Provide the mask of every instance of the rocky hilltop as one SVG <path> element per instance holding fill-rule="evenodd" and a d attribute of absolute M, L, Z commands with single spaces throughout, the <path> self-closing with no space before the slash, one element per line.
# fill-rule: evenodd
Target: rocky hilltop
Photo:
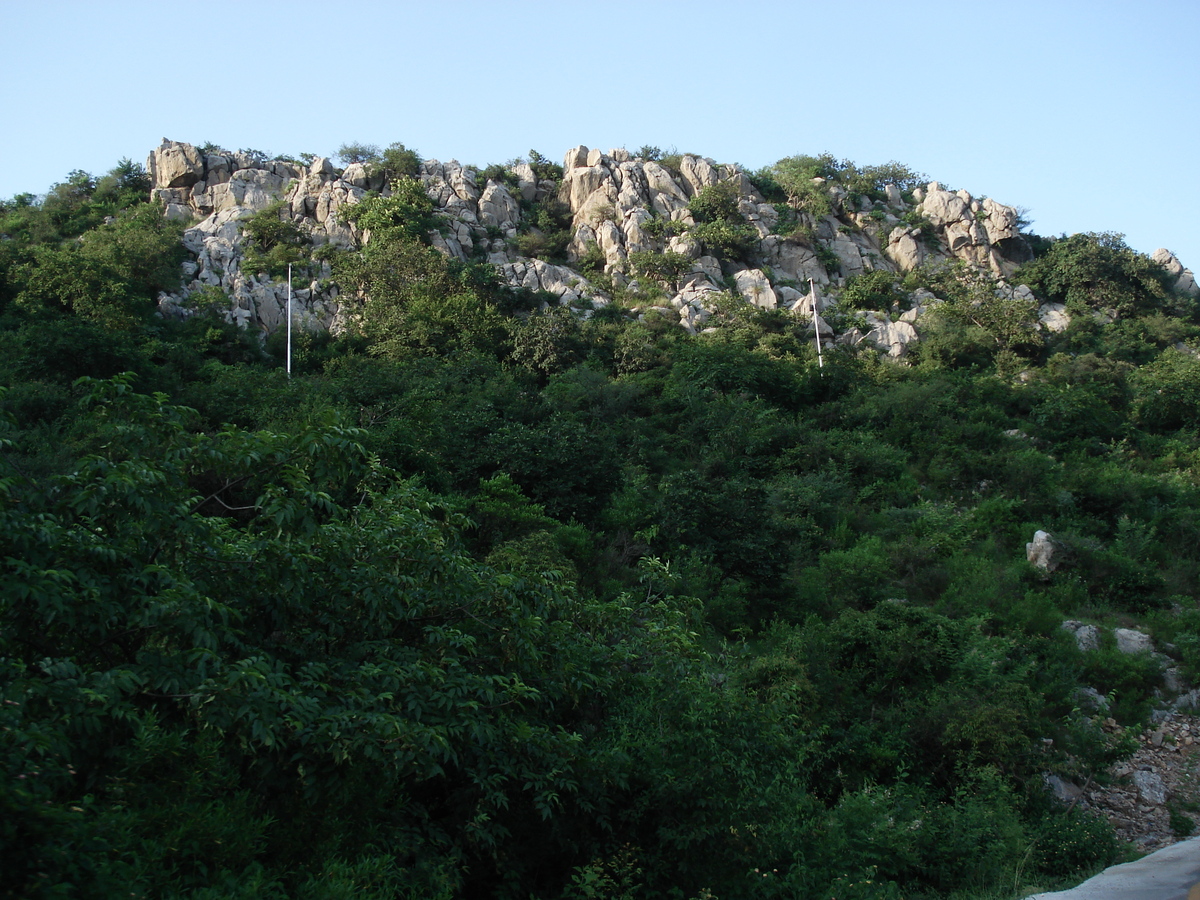
<path fill-rule="evenodd" d="M 582 312 L 612 303 L 617 290 L 624 299 L 645 297 L 628 308 L 639 316 L 655 310 L 692 332 L 703 330 L 719 300 L 733 292 L 761 308 L 791 310 L 834 338 L 835 330 L 822 316 L 850 277 L 878 270 L 902 273 L 938 260 L 957 261 L 994 277 L 997 292 L 1038 305 L 1042 327 L 1060 331 L 1070 321 L 1061 304 L 1041 303 L 1027 287 L 1006 281 L 1033 254 L 1016 208 L 932 182 L 906 190 L 894 183 L 882 184 L 878 200 L 833 183 L 823 186 L 829 212 L 818 215 L 767 199 L 744 169 L 686 153 L 670 161 L 640 158 L 621 148 L 606 152 L 577 145 L 565 154 L 560 177 L 540 178 L 528 162 L 517 162 L 493 178 L 458 162 L 421 161 L 417 176 L 445 224 L 429 238 L 447 256 L 493 263 L 508 283 L 535 291 Z M 184 241 L 193 258 L 184 264 L 185 285 L 179 293 L 159 297 L 164 315 L 189 315 L 189 299 L 207 285 L 218 288 L 229 298 L 228 319 L 246 327 L 271 331 L 283 324 L 287 285 L 247 265 L 243 224 L 253 215 L 275 203 L 314 243 L 350 249 L 369 238 L 338 213 L 370 192 L 390 193 L 387 176 L 359 162 L 339 169 L 326 157 L 308 163 L 200 148 L 166 139 L 147 159 L 154 197 L 163 201 L 168 215 L 197 222 L 185 231 Z M 835 337 L 846 344 L 868 341 L 895 358 L 920 337 L 920 318 L 938 297 L 919 291 L 902 312 L 866 311 Z M 341 330 L 354 314 L 355 306 L 339 297 L 327 265 L 294 291 L 301 326 Z M 569 239 L 560 261 L 521 255 L 519 235 L 538 232 L 530 212 L 555 203 L 569 222 Z M 718 241 L 698 237 L 694 200 L 713 187 L 736 203 L 737 252 Z M 653 290 L 635 262 L 660 253 L 672 263 L 667 291 Z M 1161 249 L 1153 257 L 1176 277 L 1176 288 L 1195 295 L 1196 280 L 1171 253 Z"/>

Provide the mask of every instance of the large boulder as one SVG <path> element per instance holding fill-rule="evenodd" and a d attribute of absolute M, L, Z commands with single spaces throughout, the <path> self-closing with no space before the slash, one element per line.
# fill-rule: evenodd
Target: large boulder
<path fill-rule="evenodd" d="M 933 182 L 928 185 L 924 200 L 918 209 L 935 227 L 944 227 L 968 218 L 969 202 L 959 195 L 942 189 L 939 183 Z"/>
<path fill-rule="evenodd" d="M 1146 652 L 1153 652 L 1154 646 L 1150 635 L 1131 629 L 1120 628 L 1114 629 L 1113 634 L 1119 651 L 1128 654 L 1134 654 Z"/>
<path fill-rule="evenodd" d="M 204 159 L 199 150 L 192 145 L 168 140 L 164 138 L 162 144 L 149 156 L 147 164 L 153 187 L 159 189 L 189 188 L 200 181 L 204 175 Z"/>
<path fill-rule="evenodd" d="M 1054 572 L 1062 563 L 1062 548 L 1048 532 L 1037 530 L 1032 541 L 1026 545 L 1027 559 L 1035 567 L 1047 572 Z"/>
<path fill-rule="evenodd" d="M 908 345 L 918 340 L 918 333 L 911 323 L 904 321 L 892 322 L 889 317 L 869 313 L 866 318 L 873 327 L 865 336 L 865 340 L 872 342 L 880 349 L 885 351 L 890 358 L 899 359 L 905 355 Z"/>
<path fill-rule="evenodd" d="M 1097 626 L 1076 620 L 1065 620 L 1060 627 L 1072 635 L 1079 650 L 1083 652 L 1098 650 L 1100 646 L 1100 631 Z"/>
<path fill-rule="evenodd" d="M 1041 304 L 1038 310 L 1038 317 L 1042 327 L 1051 332 L 1058 333 L 1066 330 L 1072 320 L 1064 304 L 1057 302 Z"/>
<path fill-rule="evenodd" d="M 916 230 L 908 227 L 898 227 L 890 233 L 885 253 L 899 268 L 903 272 L 909 272 L 921 265 L 926 256 L 924 244 Z"/>
<path fill-rule="evenodd" d="M 773 309 L 777 307 L 778 301 L 775 292 L 765 274 L 761 269 L 744 269 L 733 274 L 733 278 L 738 291 L 747 301 L 755 306 L 766 309 Z"/>

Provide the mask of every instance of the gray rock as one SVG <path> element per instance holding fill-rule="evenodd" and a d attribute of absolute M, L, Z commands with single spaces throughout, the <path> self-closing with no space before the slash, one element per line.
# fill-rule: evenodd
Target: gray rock
<path fill-rule="evenodd" d="M 964 201 L 960 195 L 943 190 L 938 182 L 931 182 L 920 205 L 920 211 L 934 226 L 943 227 L 969 218 L 968 201 Z"/>
<path fill-rule="evenodd" d="M 515 228 L 520 214 L 520 205 L 503 184 L 489 180 L 478 202 L 478 220 L 480 224 L 505 229 Z"/>
<path fill-rule="evenodd" d="M 913 229 L 905 227 L 895 228 L 890 234 L 885 253 L 903 272 L 909 272 L 921 265 L 926 256 L 924 244 L 916 235 Z"/>
<path fill-rule="evenodd" d="M 897 359 L 903 357 L 907 351 L 908 345 L 919 340 L 917 331 L 911 323 L 904 321 L 892 322 L 885 316 L 866 334 L 865 339 L 870 341 L 880 348 L 886 351 L 889 357 Z"/>
<path fill-rule="evenodd" d="M 342 174 L 342 180 L 357 187 L 366 189 L 368 185 L 368 173 L 365 165 L 361 163 L 354 163 L 347 166 Z"/>
<path fill-rule="evenodd" d="M 315 157 L 309 167 L 309 174 L 321 179 L 329 178 L 335 174 L 335 167 L 330 159 L 322 157 Z"/>
<path fill-rule="evenodd" d="M 689 154 L 682 157 L 680 164 L 680 170 L 687 187 L 693 195 L 705 187 L 717 184 L 719 180 L 717 172 L 710 160 L 694 156 Z"/>
<path fill-rule="evenodd" d="M 1165 268 L 1170 275 L 1174 278 L 1178 278 L 1185 269 L 1177 257 L 1170 251 L 1164 248 L 1159 248 L 1151 256 L 1152 260 Z"/>
<path fill-rule="evenodd" d="M 1074 700 L 1083 708 L 1101 712 L 1109 711 L 1109 702 L 1107 697 L 1088 685 L 1076 689 L 1073 693 Z"/>
<path fill-rule="evenodd" d="M 564 159 L 564 171 L 567 172 L 575 168 L 588 165 L 587 161 L 589 153 L 589 148 L 583 145 L 579 145 L 567 151 Z"/>
<path fill-rule="evenodd" d="M 1065 620 L 1060 627 L 1072 634 L 1080 651 L 1087 652 L 1099 649 L 1100 630 L 1097 626 L 1081 622 L 1077 620 Z"/>
<path fill-rule="evenodd" d="M 759 269 L 744 269 L 734 273 L 733 277 L 739 292 L 749 303 L 764 309 L 775 309 L 778 305 L 778 299 L 771 285 L 764 272 Z"/>
<path fill-rule="evenodd" d="M 1057 775 L 1049 773 L 1043 773 L 1043 782 L 1059 801 L 1069 803 L 1078 799 L 1082 794 L 1081 788 L 1073 783 L 1064 779 Z"/>
<path fill-rule="evenodd" d="M 1161 778 L 1157 773 L 1144 769 L 1139 769 L 1133 773 L 1132 779 L 1143 802 L 1155 806 L 1163 805 L 1166 800 L 1166 789 Z"/>
<path fill-rule="evenodd" d="M 528 202 L 533 202 L 537 197 L 539 183 L 535 173 L 529 164 L 522 162 L 512 167 L 512 172 L 516 175 L 518 182 L 518 189 L 522 199 Z"/>
<path fill-rule="evenodd" d="M 1118 628 L 1113 631 L 1118 650 L 1123 653 L 1130 654 L 1145 652 L 1152 652 L 1154 648 L 1150 635 L 1131 629 Z"/>
<path fill-rule="evenodd" d="M 1150 257 L 1165 268 L 1174 281 L 1174 289 L 1188 296 L 1195 297 L 1200 296 L 1200 289 L 1191 270 L 1186 269 L 1175 255 L 1165 248 L 1160 248 Z"/>

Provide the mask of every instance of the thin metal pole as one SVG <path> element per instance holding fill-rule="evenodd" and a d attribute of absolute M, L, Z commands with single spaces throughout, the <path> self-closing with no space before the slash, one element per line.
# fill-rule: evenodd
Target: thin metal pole
<path fill-rule="evenodd" d="M 288 286 L 287 309 L 287 334 L 286 367 L 287 376 L 290 380 L 291 372 L 292 342 L 292 265 L 288 264 Z"/>
<path fill-rule="evenodd" d="M 818 354 L 819 369 L 823 369 L 823 359 L 820 329 L 821 321 L 818 314 L 817 295 L 814 281 L 810 277 L 810 293 L 811 299 L 813 324 Z"/>

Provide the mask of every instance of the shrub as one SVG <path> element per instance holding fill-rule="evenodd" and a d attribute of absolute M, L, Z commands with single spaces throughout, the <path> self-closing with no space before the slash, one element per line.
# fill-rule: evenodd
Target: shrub
<path fill-rule="evenodd" d="M 656 216 L 643 223 L 642 230 L 656 239 L 663 240 L 685 233 L 688 229 L 688 225 L 683 221 L 667 219 Z"/>
<path fill-rule="evenodd" d="M 768 202 L 779 204 L 787 200 L 787 192 L 777 179 L 771 166 L 747 174 L 748 179 L 754 187 L 763 197 Z"/>
<path fill-rule="evenodd" d="M 562 165 L 553 162 L 532 148 L 529 152 L 527 161 L 535 176 L 539 181 L 548 180 L 558 183 L 562 183 L 564 172 Z"/>
<path fill-rule="evenodd" d="M 673 290 L 681 274 L 688 272 L 693 261 L 684 254 L 672 251 L 659 252 L 651 251 L 636 251 L 629 254 L 629 260 L 637 275 L 665 283 Z"/>
<path fill-rule="evenodd" d="M 1190 354 L 1168 348 L 1153 362 L 1135 371 L 1131 377 L 1135 394 L 1133 413 L 1137 422 L 1148 429 L 1163 432 L 1194 426 L 1200 418 L 1200 362 Z"/>
<path fill-rule="evenodd" d="M 281 200 L 273 203 L 253 215 L 243 223 L 243 231 L 250 239 L 245 246 L 245 257 L 243 266 L 252 273 L 262 272 L 277 278 L 286 275 L 289 264 L 295 265 L 307 260 L 311 239 L 286 210 L 285 203 Z"/>
<path fill-rule="evenodd" d="M 1030 860 L 1033 870 L 1050 875 L 1091 872 L 1115 862 L 1119 854 L 1116 838 L 1113 828 L 1107 820 L 1086 810 L 1076 808 L 1067 813 L 1048 816 L 1042 820 L 1035 835 L 1031 850 Z"/>
<path fill-rule="evenodd" d="M 1169 277 L 1165 269 L 1145 255 L 1137 253 L 1128 247 L 1119 233 L 1085 233 L 1055 241 L 1045 255 L 1020 269 L 1013 279 L 1029 284 L 1044 300 L 1061 302 L 1078 311 L 1111 310 L 1121 317 L 1137 311 L 1150 312 L 1161 307 L 1169 295 Z"/>
<path fill-rule="evenodd" d="M 899 288 L 899 278 L 896 274 L 882 270 L 876 270 L 852 276 L 848 279 L 839 298 L 840 305 L 853 309 L 865 309 L 889 312 L 907 296 Z"/>
<path fill-rule="evenodd" d="M 814 182 L 815 176 L 807 177 L 801 173 L 793 173 L 787 170 L 783 170 L 778 173 L 778 179 L 786 191 L 790 203 L 796 208 L 806 213 L 814 219 L 819 219 L 829 215 L 833 212 L 832 202 L 825 184 Z"/>
<path fill-rule="evenodd" d="M 736 183 L 727 181 L 703 187 L 687 205 L 697 223 L 725 222 L 740 224 L 743 220 L 738 208 L 738 195 Z"/>
<path fill-rule="evenodd" d="M 759 243 L 758 231 L 746 224 L 734 224 L 727 220 L 705 222 L 694 227 L 689 234 L 701 242 L 709 252 L 719 256 L 738 258 L 745 258 L 757 248 Z"/>

